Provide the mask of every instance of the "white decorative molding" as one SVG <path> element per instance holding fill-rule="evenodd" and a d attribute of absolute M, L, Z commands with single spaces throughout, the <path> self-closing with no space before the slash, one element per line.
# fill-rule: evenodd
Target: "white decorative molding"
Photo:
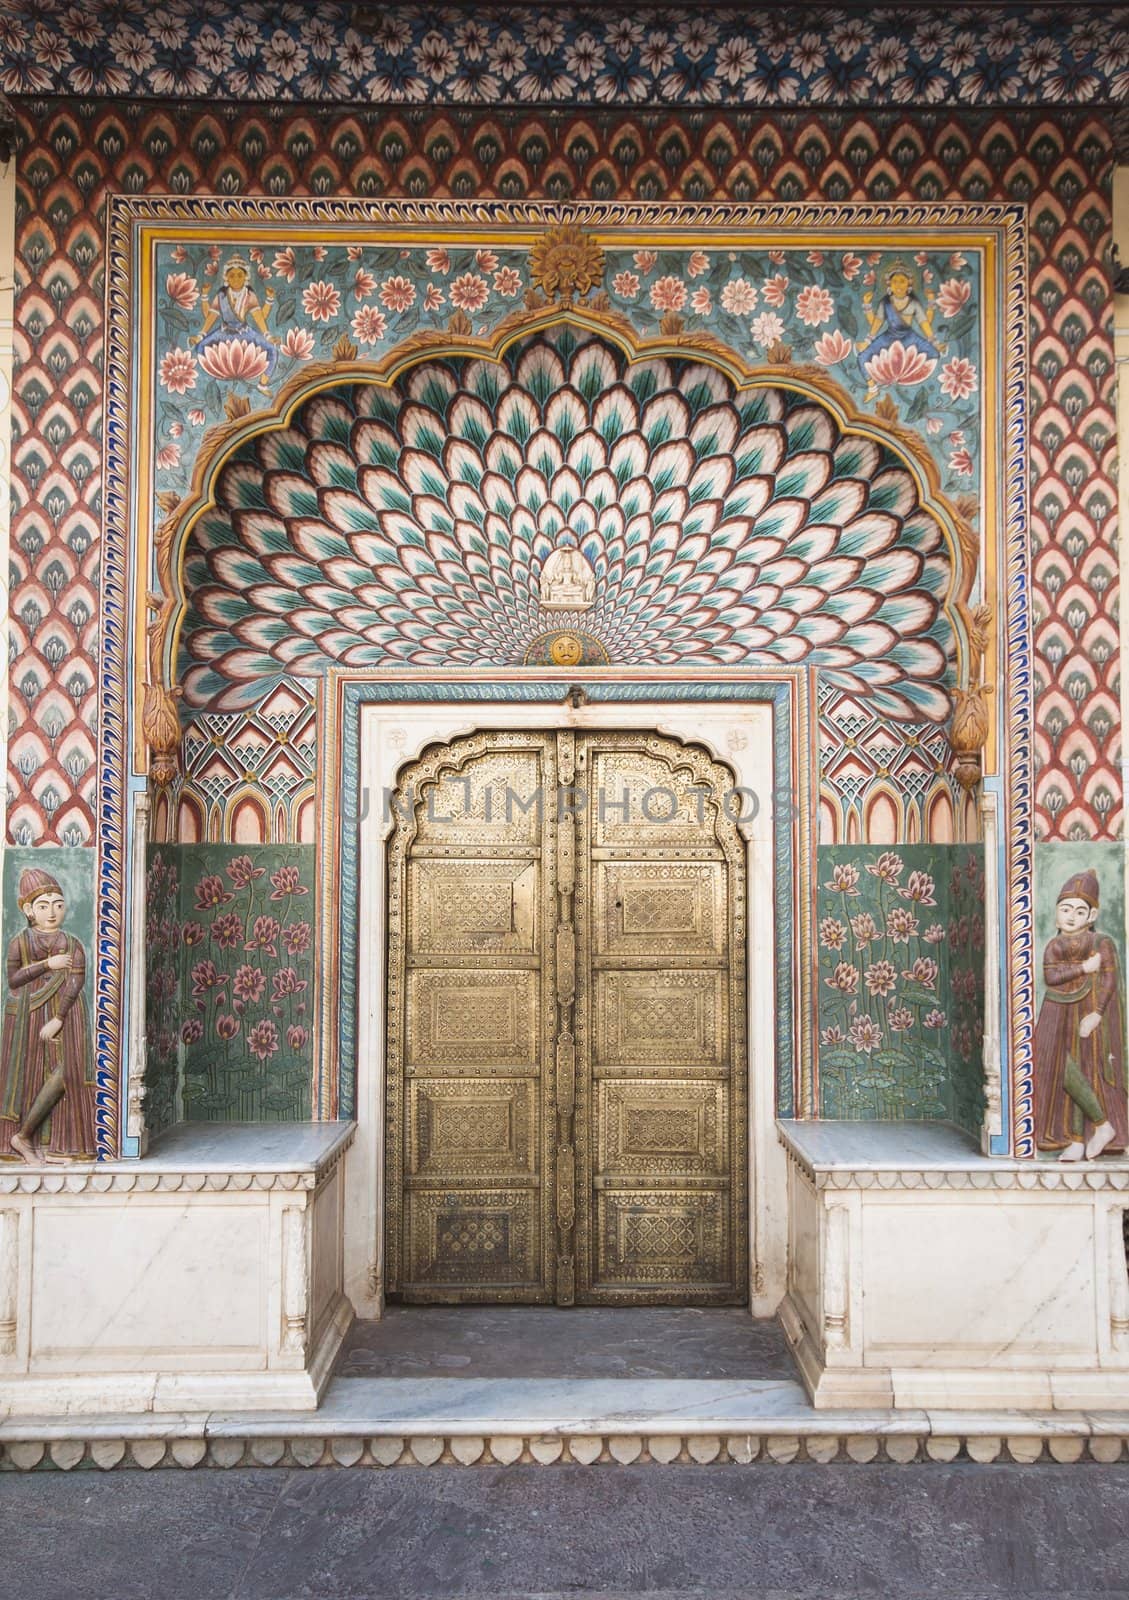
<path fill-rule="evenodd" d="M 16 1350 L 18 1314 L 19 1262 L 19 1236 L 20 1214 L 16 1209 L 0 1209 L 0 1356 L 12 1356 Z"/>

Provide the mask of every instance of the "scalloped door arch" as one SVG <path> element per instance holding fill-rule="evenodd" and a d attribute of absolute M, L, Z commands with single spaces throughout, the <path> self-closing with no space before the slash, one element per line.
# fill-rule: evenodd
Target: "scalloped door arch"
<path fill-rule="evenodd" d="M 564 527 L 574 531 L 600 582 L 595 607 L 583 621 L 616 661 L 670 666 L 811 660 L 852 690 L 874 695 L 891 715 L 945 721 L 950 690 L 969 683 L 969 596 L 975 574 L 976 537 L 940 492 L 935 464 L 913 432 L 860 413 L 821 368 L 753 367 L 709 338 L 639 341 L 620 318 L 584 309 L 517 314 L 492 340 L 430 334 L 394 349 L 379 363 L 329 363 L 295 377 L 270 409 L 214 431 L 197 461 L 191 493 L 157 535 L 161 593 L 151 598 L 150 692 L 156 704 L 186 689 L 191 702 L 238 704 L 262 691 L 264 680 L 329 661 L 366 669 L 382 664 L 518 664 L 539 626 L 536 578 Z"/>

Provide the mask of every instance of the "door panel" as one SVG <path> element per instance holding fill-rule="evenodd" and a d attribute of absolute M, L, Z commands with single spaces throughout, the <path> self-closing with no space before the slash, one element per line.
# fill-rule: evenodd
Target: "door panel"
<path fill-rule="evenodd" d="M 388 1290 L 406 1300 L 701 1304 L 743 1302 L 747 1297 L 744 851 L 723 806 L 731 777 L 702 750 L 648 733 L 479 733 L 432 752 L 405 773 L 389 855 Z"/>

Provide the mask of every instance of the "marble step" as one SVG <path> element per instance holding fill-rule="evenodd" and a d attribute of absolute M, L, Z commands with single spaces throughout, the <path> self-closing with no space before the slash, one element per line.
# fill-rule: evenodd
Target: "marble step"
<path fill-rule="evenodd" d="M 814 1410 L 799 1383 L 779 1380 L 642 1380 L 337 1378 L 316 1412 L 80 1415 L 39 1419 L 6 1417 L 0 1424 L 0 1470 L 140 1467 L 509 1465 L 514 1464 L 742 1463 L 976 1461 L 1030 1464 L 1040 1461 L 1129 1461 L 1129 1414 Z"/>

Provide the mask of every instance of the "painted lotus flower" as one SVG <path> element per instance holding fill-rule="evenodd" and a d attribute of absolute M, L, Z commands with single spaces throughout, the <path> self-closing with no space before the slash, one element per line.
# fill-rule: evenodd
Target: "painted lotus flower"
<path fill-rule="evenodd" d="M 864 1015 L 856 1018 L 848 1030 L 848 1037 L 857 1053 L 865 1053 L 869 1056 L 875 1049 L 880 1047 L 883 1041 L 882 1030 L 872 1018 Z"/>
<path fill-rule="evenodd" d="M 971 285 L 967 280 L 949 279 L 938 290 L 936 298 L 937 306 L 943 316 L 950 318 L 957 314 L 968 302 L 971 296 Z"/>
<path fill-rule="evenodd" d="M 927 357 L 915 347 L 907 346 L 899 339 L 864 363 L 868 376 L 880 386 L 907 386 L 919 384 L 931 376 L 937 365 L 936 358 Z"/>
<path fill-rule="evenodd" d="M 819 930 L 820 943 L 827 949 L 838 950 L 842 947 L 846 934 L 846 930 L 842 922 L 834 918 L 826 917 L 821 920 Z"/>
<path fill-rule="evenodd" d="M 887 996 L 895 986 L 897 979 L 897 971 L 890 961 L 883 959 L 871 964 L 865 969 L 864 976 L 865 985 L 870 995 Z"/>
<path fill-rule="evenodd" d="M 951 708 L 945 685 L 953 640 L 941 606 L 951 571 L 940 528 L 920 507 L 909 470 L 874 440 L 840 433 L 830 413 L 802 396 L 776 387 L 737 393 L 723 372 L 686 360 L 631 361 L 595 338 L 564 333 L 515 346 L 507 362 L 424 360 L 390 390 L 364 384 L 310 398 L 284 428 L 248 441 L 220 472 L 214 509 L 198 519 L 187 553 L 187 587 L 192 596 L 181 675 L 190 704 L 235 710 L 281 679 L 342 666 L 520 664 L 545 628 L 539 601 L 540 571 L 567 529 L 596 575 L 596 597 L 582 624 L 616 664 L 819 665 L 824 680 L 893 718 L 945 721 Z"/>
<path fill-rule="evenodd" d="M 809 326 L 817 326 L 830 319 L 834 310 L 832 298 L 828 290 L 821 286 L 807 286 L 797 295 L 796 310 L 799 319 Z"/>
<path fill-rule="evenodd" d="M 839 329 L 824 333 L 814 344 L 814 354 L 817 362 L 825 366 L 834 365 L 846 359 L 853 351 L 853 344 Z"/>
<path fill-rule="evenodd" d="M 850 919 L 851 927 L 857 946 L 865 946 L 878 937 L 879 930 L 874 918 L 870 913 L 866 911 Z"/>
<path fill-rule="evenodd" d="M 265 372 L 268 364 L 268 352 L 259 346 L 243 339 L 233 339 L 222 341 L 200 352 L 198 358 L 201 368 L 210 376 L 219 380 L 238 380 L 248 382 L 257 382 Z"/>
<path fill-rule="evenodd" d="M 279 1050 L 280 1044 L 278 1029 L 271 1019 L 262 1019 L 256 1023 L 246 1036 L 247 1046 L 251 1054 L 264 1061 Z"/>
<path fill-rule="evenodd" d="M 851 895 L 858 894 L 859 873 L 858 868 L 849 863 L 841 863 L 833 866 L 831 881 L 825 886 L 829 889 Z"/>
<path fill-rule="evenodd" d="M 166 290 L 173 303 L 185 311 L 194 309 L 199 299 L 199 287 L 195 279 L 183 272 L 169 273 L 166 278 Z"/>
<path fill-rule="evenodd" d="M 291 327 L 280 345 L 280 353 L 293 359 L 304 361 L 312 358 L 315 347 L 314 337 L 310 330 L 300 327 Z"/>
<path fill-rule="evenodd" d="M 172 393 L 182 395 L 195 387 L 197 374 L 195 358 L 189 351 L 174 349 L 163 354 L 159 366 L 159 375 L 162 385 Z"/>
<path fill-rule="evenodd" d="M 954 357 L 942 368 L 941 387 L 943 392 L 956 400 L 967 399 L 978 387 L 978 378 L 975 366 L 968 358 Z"/>
<path fill-rule="evenodd" d="M 859 982 L 859 972 L 851 963 L 842 962 L 837 964 L 831 976 L 825 980 L 828 986 L 836 989 L 845 994 L 852 994 L 857 991 Z"/>

